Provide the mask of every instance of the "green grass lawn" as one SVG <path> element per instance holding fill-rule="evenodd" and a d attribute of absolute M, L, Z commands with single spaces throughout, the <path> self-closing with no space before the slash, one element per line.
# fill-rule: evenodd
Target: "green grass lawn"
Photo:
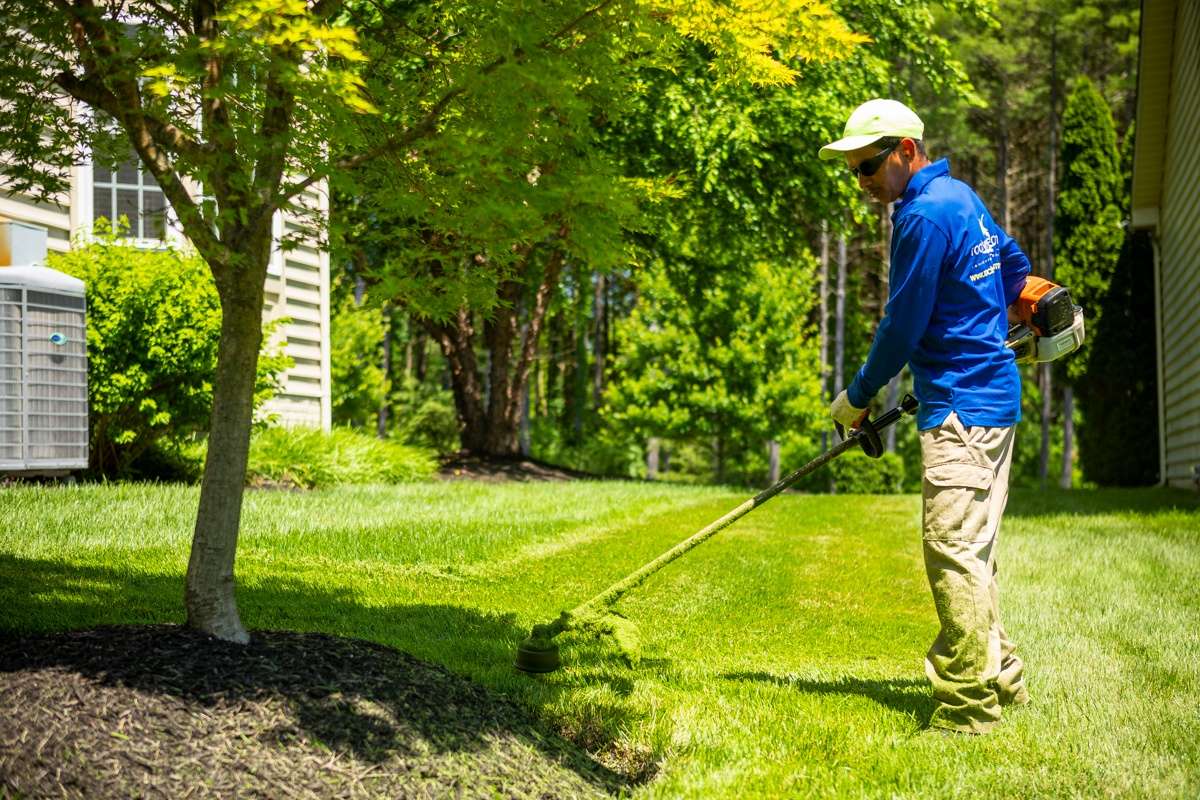
<path fill-rule="evenodd" d="M 657 574 L 619 606 L 642 629 L 644 662 L 628 669 L 609 645 L 569 634 L 562 638 L 565 669 L 537 679 L 512 670 L 513 651 L 530 627 L 587 598 L 742 501 L 743 496 L 715 489 L 612 483 L 478 485 L 456 483 L 248 494 L 237 566 L 241 613 L 248 628 L 316 630 L 379 641 L 436 662 L 513 697 L 624 772 L 653 776 L 633 791 L 636 797 L 1197 797 L 1200 793 L 1200 504 L 1194 494 L 1162 491 L 1016 493 L 1002 532 L 1000 567 L 1005 624 L 1026 659 L 1032 705 L 1012 712 L 988 738 L 953 737 L 922 732 L 932 706 L 921 663 L 936 630 L 919 548 L 919 498 L 784 495 Z M 183 622 L 182 585 L 197 494 L 193 488 L 143 485 L 0 489 L 0 629 L 51 630 L 106 623 Z"/>

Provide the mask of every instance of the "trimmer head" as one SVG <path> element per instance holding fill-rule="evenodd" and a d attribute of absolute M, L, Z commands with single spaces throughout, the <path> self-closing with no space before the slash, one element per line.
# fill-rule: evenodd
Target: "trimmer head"
<path fill-rule="evenodd" d="M 542 642 L 532 639 L 527 639 L 519 645 L 514 665 L 517 669 L 529 673 L 548 673 L 557 670 L 561 665 L 558 646 L 552 642 Z"/>

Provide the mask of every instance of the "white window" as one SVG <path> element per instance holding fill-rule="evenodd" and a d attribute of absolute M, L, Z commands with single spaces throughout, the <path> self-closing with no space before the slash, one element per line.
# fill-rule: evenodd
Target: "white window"
<path fill-rule="evenodd" d="M 129 229 L 123 235 L 140 240 L 165 240 L 167 236 L 167 205 L 164 194 L 152 175 L 143 166 L 137 158 L 133 157 L 121 164 L 114 171 L 98 164 L 93 166 L 93 219 L 106 218 L 114 224 L 123 216 L 128 219 Z"/>

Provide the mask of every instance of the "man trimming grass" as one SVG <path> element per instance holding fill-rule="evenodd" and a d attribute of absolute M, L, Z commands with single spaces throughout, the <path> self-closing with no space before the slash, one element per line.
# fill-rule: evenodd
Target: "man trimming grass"
<path fill-rule="evenodd" d="M 941 629 L 925 659 L 937 704 L 930 727 L 969 733 L 988 733 L 1000 719 L 1002 706 L 1028 703 L 1021 662 L 1001 623 L 997 598 L 996 549 L 999 526 L 1006 505 L 1015 426 L 1020 417 L 1020 379 L 1013 352 L 1006 347 L 1007 309 L 1018 300 L 1031 266 L 1022 249 L 998 226 L 972 188 L 950 176 L 948 160 L 929 161 L 923 143 L 924 124 L 914 112 L 897 101 L 877 99 L 861 104 L 849 117 L 842 138 L 820 149 L 822 160 L 842 155 L 861 186 L 877 203 L 894 203 L 889 299 L 866 362 L 830 407 L 833 419 L 850 428 L 859 425 L 873 396 L 908 363 L 914 378 L 923 466 L 923 554 Z"/>

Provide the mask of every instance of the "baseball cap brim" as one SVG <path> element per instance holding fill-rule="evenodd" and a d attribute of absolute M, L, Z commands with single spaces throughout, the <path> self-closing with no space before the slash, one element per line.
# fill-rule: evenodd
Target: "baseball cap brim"
<path fill-rule="evenodd" d="M 877 134 L 869 134 L 865 135 L 847 136 L 822 147 L 819 152 L 819 159 L 824 160 L 830 160 L 838 157 L 844 153 L 853 151 L 871 144 L 881 139 L 885 135 Z"/>

